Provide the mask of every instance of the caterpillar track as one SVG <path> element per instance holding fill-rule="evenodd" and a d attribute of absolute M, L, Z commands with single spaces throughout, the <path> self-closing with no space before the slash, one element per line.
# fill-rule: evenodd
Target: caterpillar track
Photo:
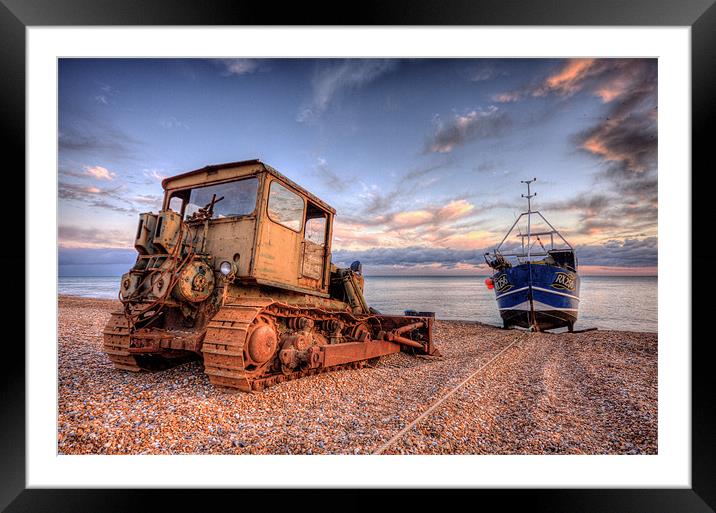
<path fill-rule="evenodd" d="M 429 346 L 432 319 L 373 315 L 355 315 L 349 312 L 333 312 L 316 308 L 287 305 L 267 299 L 246 298 L 224 305 L 209 323 L 202 347 L 205 370 L 213 385 L 238 389 L 245 392 L 258 391 L 278 383 L 328 371 L 363 367 L 368 360 L 400 351 L 401 344 L 388 340 L 393 332 L 401 329 L 399 320 L 410 319 L 421 326 L 409 330 L 416 339 L 411 347 L 415 351 L 436 355 L 438 351 Z M 270 340 L 264 345 L 271 354 L 268 358 L 252 358 L 257 346 L 264 343 L 265 339 Z M 291 366 L 286 365 L 287 353 L 298 352 L 302 357 Z M 331 335 L 325 328 L 336 328 L 340 322 L 343 333 Z"/>
<path fill-rule="evenodd" d="M 104 330 L 104 343 L 103 347 L 104 351 L 112 362 L 115 368 L 132 372 L 138 372 L 142 370 L 135 354 L 130 353 L 130 339 L 129 324 L 124 312 L 113 312 L 109 321 Z"/>
<path fill-rule="evenodd" d="M 224 305 L 209 323 L 202 348 L 204 359 L 205 371 L 212 384 L 232 388 L 236 388 L 247 392 L 252 390 L 251 378 L 258 372 L 247 369 L 244 354 L 245 344 L 250 334 L 257 328 L 261 321 L 254 324 L 263 308 L 273 302 L 269 300 L 245 300 L 234 304 Z"/>
<path fill-rule="evenodd" d="M 186 351 L 176 352 L 164 350 L 155 353 L 137 352 L 133 347 L 128 320 L 124 312 L 120 311 L 111 313 L 110 319 L 103 332 L 103 350 L 113 364 L 116 369 L 133 372 L 162 370 L 199 358 L 196 354 Z"/>

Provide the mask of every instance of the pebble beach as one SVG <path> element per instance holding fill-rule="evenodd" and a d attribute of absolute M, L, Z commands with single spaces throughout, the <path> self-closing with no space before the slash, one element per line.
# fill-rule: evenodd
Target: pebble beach
<path fill-rule="evenodd" d="M 379 451 L 383 454 L 657 454 L 657 333 L 600 330 L 580 333 L 530 333 L 466 321 L 436 321 L 434 336 L 442 358 L 415 357 L 400 353 L 384 357 L 370 367 L 322 374 L 280 384 L 258 393 L 246 394 L 212 388 L 199 359 L 162 372 L 129 373 L 115 370 L 102 351 L 102 332 L 111 312 L 120 308 L 117 301 L 60 295 L 58 319 L 58 454 L 371 454 Z"/>

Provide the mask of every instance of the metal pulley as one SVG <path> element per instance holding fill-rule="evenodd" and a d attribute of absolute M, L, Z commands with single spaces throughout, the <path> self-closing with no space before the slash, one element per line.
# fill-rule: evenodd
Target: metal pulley
<path fill-rule="evenodd" d="M 164 271 L 159 273 L 158 273 L 152 277 L 151 286 L 151 292 L 154 297 L 158 298 L 165 297 L 171 282 L 172 275 L 170 271 Z"/>
<path fill-rule="evenodd" d="M 206 300 L 214 290 L 215 280 L 213 271 L 209 265 L 199 260 L 194 260 L 185 266 L 181 272 L 172 293 L 179 300 L 191 302 L 200 302 Z"/>
<path fill-rule="evenodd" d="M 137 273 L 132 273 L 130 272 L 123 275 L 121 279 L 120 288 L 121 297 L 125 299 L 129 297 L 136 292 L 141 280 L 141 275 Z"/>

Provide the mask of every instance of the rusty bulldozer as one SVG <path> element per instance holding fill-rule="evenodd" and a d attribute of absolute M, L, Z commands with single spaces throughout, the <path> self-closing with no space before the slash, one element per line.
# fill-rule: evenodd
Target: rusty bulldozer
<path fill-rule="evenodd" d="M 212 384 L 248 392 L 288 380 L 332 370 L 362 367 L 368 361 L 402 350 L 412 354 L 440 355 L 432 340 L 433 314 L 426 312 L 402 316 L 383 315 L 368 306 L 363 294 L 364 281 L 359 261 L 342 269 L 330 263 L 334 209 L 260 160 L 252 160 L 210 166 L 165 179 L 163 207 L 159 213 L 141 213 L 135 241 L 138 256 L 132 269 L 121 278 L 119 297 L 124 309 L 113 313 L 104 331 L 104 350 L 116 368 L 128 371 L 160 370 L 196 357 L 203 358 L 204 368 Z"/>

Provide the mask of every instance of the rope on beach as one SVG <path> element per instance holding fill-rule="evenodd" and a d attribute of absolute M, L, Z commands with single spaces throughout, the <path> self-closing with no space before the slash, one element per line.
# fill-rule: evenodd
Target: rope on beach
<path fill-rule="evenodd" d="M 447 399 L 468 382 L 495 361 L 504 353 L 513 346 L 528 336 L 526 334 L 514 340 L 495 355 L 489 360 L 452 389 L 437 400 L 426 410 L 392 437 L 375 451 L 371 454 L 377 455 L 381 454 L 389 447 L 398 440 L 406 433 L 428 416 Z"/>

